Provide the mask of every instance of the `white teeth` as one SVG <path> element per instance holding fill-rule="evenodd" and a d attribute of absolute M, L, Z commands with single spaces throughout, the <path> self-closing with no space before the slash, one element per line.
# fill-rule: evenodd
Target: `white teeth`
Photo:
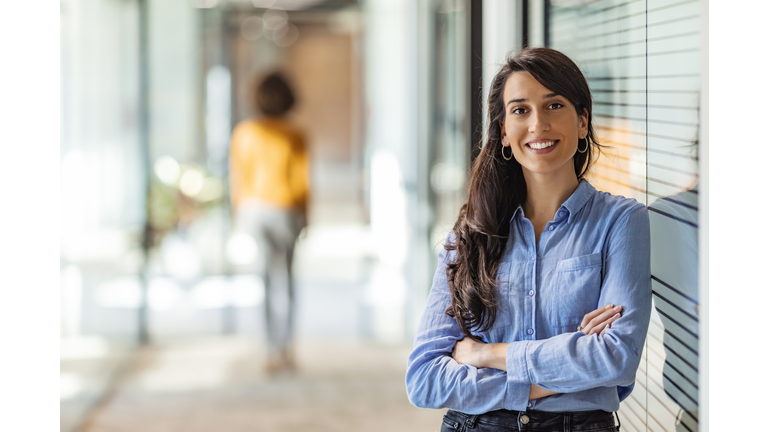
<path fill-rule="evenodd" d="M 556 141 L 549 141 L 547 142 L 530 143 L 529 146 L 530 147 L 534 149 L 541 149 L 549 147 L 555 144 Z"/>

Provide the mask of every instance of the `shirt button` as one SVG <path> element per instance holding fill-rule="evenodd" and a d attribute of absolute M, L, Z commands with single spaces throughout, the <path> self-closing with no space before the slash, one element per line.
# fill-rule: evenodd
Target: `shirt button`
<path fill-rule="evenodd" d="M 551 231 L 555 229 L 555 226 L 551 225 L 549 228 L 550 232 Z"/>
<path fill-rule="evenodd" d="M 531 290 L 527 293 L 531 296 L 535 295 L 534 294 L 534 290 Z"/>
<path fill-rule="evenodd" d="M 565 214 L 561 211 L 559 212 L 558 213 L 558 217 L 563 217 L 564 215 Z"/>
<path fill-rule="evenodd" d="M 535 261 L 536 257 L 534 256 L 530 258 L 532 259 L 530 260 Z"/>
<path fill-rule="evenodd" d="M 528 407 L 532 407 L 532 403 L 530 401 L 527 405 Z"/>
<path fill-rule="evenodd" d="M 532 335 L 534 333 L 533 329 L 528 329 L 527 332 L 527 334 Z"/>

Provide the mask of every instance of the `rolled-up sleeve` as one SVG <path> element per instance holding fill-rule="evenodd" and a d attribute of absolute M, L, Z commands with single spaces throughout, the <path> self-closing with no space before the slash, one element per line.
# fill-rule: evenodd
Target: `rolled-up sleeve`
<path fill-rule="evenodd" d="M 507 351 L 507 379 L 515 384 L 535 384 L 545 389 L 561 393 L 570 393 L 597 387 L 615 386 L 630 387 L 634 382 L 649 324 L 652 304 L 652 292 L 650 272 L 650 233 L 648 211 L 639 203 L 618 220 L 609 234 L 603 248 L 603 269 L 599 305 L 615 304 L 623 306 L 623 314 L 604 335 L 589 336 L 580 332 L 560 334 L 549 339 L 511 342 Z"/>
<path fill-rule="evenodd" d="M 444 249 L 440 254 L 427 304 L 419 325 L 414 343 L 414 348 L 407 361 L 406 386 L 409 399 L 415 406 L 423 408 L 449 408 L 459 410 L 468 414 L 479 414 L 499 409 L 524 410 L 528 400 L 530 384 L 509 380 L 506 373 L 497 369 L 485 368 L 478 369 L 474 367 L 457 363 L 451 356 L 454 344 L 464 336 L 456 321 L 444 313 L 451 303 L 445 270 L 454 253 L 447 254 Z M 453 235 L 449 235 L 448 241 L 453 241 Z"/>

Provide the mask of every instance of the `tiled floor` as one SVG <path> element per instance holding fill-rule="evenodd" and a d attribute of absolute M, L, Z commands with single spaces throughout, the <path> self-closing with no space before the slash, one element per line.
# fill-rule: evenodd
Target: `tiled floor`
<path fill-rule="evenodd" d="M 253 342 L 243 338 L 221 338 L 166 344 L 159 348 L 148 348 L 138 353 L 132 370 L 105 406 L 94 415 L 84 429 L 89 432 L 152 431 L 172 432 L 221 431 L 319 431 L 439 431 L 443 411 L 417 409 L 408 402 L 404 387 L 405 361 L 409 347 L 390 347 L 354 343 L 305 341 L 299 344 L 297 355 L 300 368 L 298 374 L 270 377 L 262 373 L 262 352 Z"/>

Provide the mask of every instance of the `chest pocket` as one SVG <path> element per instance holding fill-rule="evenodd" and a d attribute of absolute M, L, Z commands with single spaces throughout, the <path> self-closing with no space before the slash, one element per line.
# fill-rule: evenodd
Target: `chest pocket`
<path fill-rule="evenodd" d="M 556 267 L 556 289 L 559 294 L 555 306 L 554 314 L 556 317 L 561 331 L 566 332 L 576 331 L 577 326 L 581 323 L 584 315 L 596 309 L 598 304 L 601 285 L 602 258 L 600 253 L 595 253 L 575 257 L 559 261 Z"/>

